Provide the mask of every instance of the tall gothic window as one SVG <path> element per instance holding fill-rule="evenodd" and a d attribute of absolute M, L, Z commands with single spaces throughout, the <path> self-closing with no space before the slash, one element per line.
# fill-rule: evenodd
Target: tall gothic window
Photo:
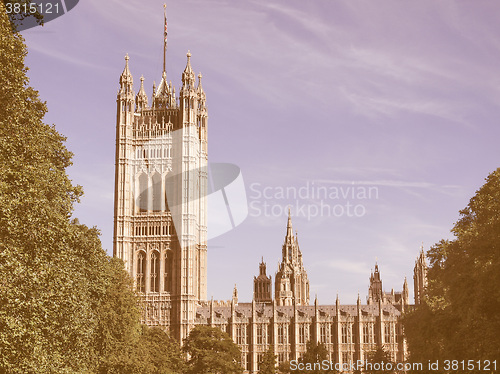
<path fill-rule="evenodd" d="M 169 205 L 170 203 L 176 201 L 174 200 L 175 196 L 175 182 L 181 182 L 177 180 L 175 181 L 174 182 L 174 177 L 169 174 L 165 177 L 165 192 L 164 190 L 165 198 L 164 198 L 166 210 L 169 211 L 170 209 Z"/>
<path fill-rule="evenodd" d="M 328 338 L 329 332 L 326 324 L 321 324 L 320 327 L 320 342 L 323 343 L 328 343 Z"/>
<path fill-rule="evenodd" d="M 389 323 L 385 323 L 384 328 L 384 343 L 390 343 L 391 341 L 391 330 L 390 325 Z"/>
<path fill-rule="evenodd" d="M 341 327 L 341 331 L 342 343 L 346 344 L 352 342 L 352 331 L 351 324 L 349 323 L 343 323 Z"/>
<path fill-rule="evenodd" d="M 373 334 L 373 327 L 374 329 L 373 323 L 365 323 L 367 324 L 363 324 L 363 343 L 370 344 L 374 343 Z"/>
<path fill-rule="evenodd" d="M 151 255 L 150 272 L 150 291 L 153 292 L 159 292 L 159 288 L 160 276 L 159 272 L 160 266 L 159 256 L 157 252 L 153 252 Z"/>
<path fill-rule="evenodd" d="M 259 324 L 258 326 L 257 324 L 256 338 L 257 344 L 262 345 L 264 341 L 264 330 L 263 325 Z"/>
<path fill-rule="evenodd" d="M 139 194 L 138 199 L 139 211 L 144 212 L 148 210 L 148 178 L 146 174 L 142 173 L 139 177 Z"/>
<path fill-rule="evenodd" d="M 300 344 L 304 344 L 306 342 L 306 338 L 305 325 L 303 324 L 302 323 L 299 327 L 299 342 Z"/>
<path fill-rule="evenodd" d="M 173 257 L 172 252 L 171 250 L 167 250 L 165 255 L 164 268 L 164 285 L 165 291 L 170 292 L 172 292 L 172 255 Z"/>
<path fill-rule="evenodd" d="M 278 326 L 278 344 L 284 344 L 285 340 L 285 338 L 284 334 L 285 334 L 284 330 L 284 326 L 281 324 L 279 325 Z"/>
<path fill-rule="evenodd" d="M 368 324 L 363 324 L 363 343 L 369 343 L 369 329 Z"/>
<path fill-rule="evenodd" d="M 137 278 L 136 276 L 137 290 L 140 292 L 145 292 L 145 284 L 146 262 L 146 257 L 144 252 L 140 251 L 138 254 L 137 263 Z"/>
<path fill-rule="evenodd" d="M 158 173 L 155 173 L 152 177 L 152 190 L 153 196 L 152 194 L 153 211 L 161 211 L 162 209 L 161 184 L 161 179 Z"/>
<path fill-rule="evenodd" d="M 242 345 L 245 344 L 246 339 L 245 338 L 245 334 L 246 330 L 244 325 L 239 324 L 239 325 L 236 326 L 236 342 L 238 345 Z"/>

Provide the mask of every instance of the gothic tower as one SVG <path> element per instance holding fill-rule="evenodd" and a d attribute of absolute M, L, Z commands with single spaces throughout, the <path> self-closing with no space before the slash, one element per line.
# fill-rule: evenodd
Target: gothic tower
<path fill-rule="evenodd" d="M 415 263 L 414 270 L 414 291 L 415 305 L 418 305 L 422 303 L 425 290 L 425 288 L 427 285 L 427 267 L 424 250 L 422 244 L 420 253 Z"/>
<path fill-rule="evenodd" d="M 153 86 L 153 94 L 149 105 L 142 76 L 139 92 L 134 99 L 133 80 L 129 67 L 129 56 L 125 57 L 125 68 L 120 78 L 120 86 L 117 97 L 114 237 L 114 256 L 121 258 L 124 262 L 146 304 L 143 322 L 149 325 L 168 326 L 174 336 L 182 341 L 194 325 L 196 304 L 206 299 L 207 211 L 207 119 L 206 98 L 201 83 L 201 73 L 196 83 L 188 51 L 178 100 L 172 82 L 168 83 L 165 67 L 158 87 Z M 166 50 L 166 18 L 164 50 Z"/>
<path fill-rule="evenodd" d="M 382 283 L 378 266 L 377 262 L 375 265 L 375 272 L 371 274 L 370 279 L 370 283 L 368 295 L 368 304 L 372 304 L 378 302 L 379 300 L 384 301 L 383 298 Z"/>
<path fill-rule="evenodd" d="M 289 208 L 288 217 L 287 230 L 282 250 L 282 259 L 275 277 L 275 297 L 277 306 L 292 305 L 309 305 L 310 300 L 309 291 L 309 283 L 306 271 L 303 264 L 302 254 L 299 247 L 297 236 L 293 235 L 292 223 L 290 210 Z"/>
<path fill-rule="evenodd" d="M 268 303 L 272 302 L 272 281 L 271 276 L 267 276 L 266 271 L 266 263 L 262 260 L 259 266 L 259 275 L 256 277 L 254 277 L 254 300 L 257 302 L 261 302 Z"/>

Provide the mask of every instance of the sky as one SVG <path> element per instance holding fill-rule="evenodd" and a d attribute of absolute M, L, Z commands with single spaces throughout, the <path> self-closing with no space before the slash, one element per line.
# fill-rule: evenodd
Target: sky
<path fill-rule="evenodd" d="M 253 280 L 262 256 L 267 264 L 267 272 L 274 278 L 281 255 L 289 206 L 310 282 L 311 300 L 317 295 L 320 304 L 332 304 L 338 292 L 341 303 L 354 304 L 358 294 L 366 300 L 371 268 L 379 264 L 384 290 L 401 290 L 405 276 L 413 290 L 413 267 L 421 245 L 426 249 L 442 239 L 452 239 L 450 231 L 462 210 L 490 172 L 500 166 L 498 113 L 500 108 L 500 2 L 490 1 L 458 1 L 340 0 L 282 1 L 178 0 L 167 3 L 168 32 L 167 77 L 178 89 L 186 62 L 186 52 L 190 50 L 193 69 L 203 74 L 203 86 L 207 97 L 209 162 L 238 165 L 246 189 L 248 216 L 240 225 L 208 242 L 208 296 L 227 301 L 236 283 L 241 301 L 251 301 Z M 67 137 L 67 146 L 74 154 L 74 165 L 67 170 L 74 183 L 84 186 L 85 194 L 73 213 L 82 223 L 100 228 L 103 247 L 112 255 L 116 96 L 126 52 L 137 92 L 143 74 L 148 95 L 152 93 L 153 81 L 160 82 L 163 62 L 163 1 L 82 0 L 73 10 L 45 25 L 23 31 L 29 53 L 26 60 L 31 84 L 49 104 L 45 120 Z"/>

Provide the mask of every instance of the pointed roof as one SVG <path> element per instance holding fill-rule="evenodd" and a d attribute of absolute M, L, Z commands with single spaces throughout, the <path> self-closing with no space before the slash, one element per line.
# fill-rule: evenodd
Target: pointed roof
<path fill-rule="evenodd" d="M 125 66 L 123 71 L 120 77 L 120 82 L 121 88 L 123 91 L 125 83 L 126 84 L 133 84 L 133 78 L 129 68 L 129 57 L 127 53 L 125 56 Z M 130 91 L 131 90 L 131 86 L 129 86 Z"/>
<path fill-rule="evenodd" d="M 187 62 L 186 67 L 184 71 L 184 73 L 193 73 L 193 69 L 192 69 L 190 61 L 191 55 L 190 51 L 188 49 L 187 55 L 186 53 L 187 58 Z"/>
<path fill-rule="evenodd" d="M 289 206 L 288 211 L 288 218 L 287 227 L 287 231 L 286 238 L 293 237 L 293 230 L 292 226 L 291 211 Z"/>
<path fill-rule="evenodd" d="M 138 96 L 142 96 L 147 97 L 144 87 L 144 78 L 142 75 L 140 79 L 141 80 L 141 84 L 140 89 L 138 93 Z"/>
<path fill-rule="evenodd" d="M 131 73 L 129 69 L 129 62 L 128 64 L 129 59 L 128 52 L 125 56 L 125 67 L 122 73 L 122 76 L 131 76 Z"/>
<path fill-rule="evenodd" d="M 187 86 L 191 89 L 195 89 L 195 75 L 190 62 L 191 54 L 188 50 L 187 57 L 187 62 L 186 66 L 182 75 L 182 80 L 183 86 Z"/>
<path fill-rule="evenodd" d="M 169 88 L 166 77 L 166 72 L 163 72 L 162 74 L 162 78 L 158 87 L 155 94 L 155 97 L 166 96 L 169 94 Z"/>
<path fill-rule="evenodd" d="M 204 91 L 202 85 L 202 81 L 201 83 L 202 76 L 201 71 L 198 75 L 198 86 L 197 88 L 200 93 L 203 93 Z"/>

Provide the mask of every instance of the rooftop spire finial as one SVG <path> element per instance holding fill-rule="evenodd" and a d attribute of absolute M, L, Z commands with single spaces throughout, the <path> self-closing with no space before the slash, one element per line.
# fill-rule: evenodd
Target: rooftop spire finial
<path fill-rule="evenodd" d="M 288 209 L 288 214 L 287 231 L 287 238 L 293 238 L 293 232 L 291 216 L 291 210 L 289 206 Z"/>
<path fill-rule="evenodd" d="M 125 56 L 125 67 L 123 72 L 122 75 L 128 75 L 130 74 L 129 65 L 129 58 L 130 60 L 128 53 Z"/>

